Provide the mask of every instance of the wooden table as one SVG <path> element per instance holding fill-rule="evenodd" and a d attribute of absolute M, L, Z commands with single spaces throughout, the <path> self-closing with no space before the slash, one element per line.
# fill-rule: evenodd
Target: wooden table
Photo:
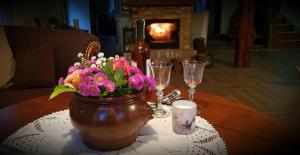
<path fill-rule="evenodd" d="M 277 151 L 288 151 L 287 146 L 292 146 L 292 137 L 284 127 L 280 124 L 264 114 L 256 111 L 239 103 L 229 100 L 225 98 L 206 93 L 198 92 L 195 95 L 195 101 L 198 105 L 198 110 L 200 110 L 200 115 L 214 126 L 224 140 L 229 154 L 259 154 L 280 153 Z M 67 109 L 70 101 L 73 95 L 71 94 L 63 94 L 48 102 L 48 96 L 43 96 L 14 105 L 0 110 L 0 140 L 1 142 L 9 135 L 13 133 L 23 126 L 47 114 L 57 111 Z M 183 98 L 187 99 L 187 92 L 182 90 Z M 152 94 L 151 100 L 155 99 L 155 95 Z"/>

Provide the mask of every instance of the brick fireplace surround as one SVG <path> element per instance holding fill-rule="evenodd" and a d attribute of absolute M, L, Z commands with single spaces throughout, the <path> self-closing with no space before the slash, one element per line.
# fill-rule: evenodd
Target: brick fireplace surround
<path fill-rule="evenodd" d="M 132 15 L 133 27 L 135 27 L 135 21 L 140 18 L 145 19 L 180 19 L 179 45 L 179 49 L 151 49 L 151 56 L 156 57 L 181 57 L 184 55 L 188 55 L 196 53 L 192 48 L 191 33 L 191 28 L 193 8 L 193 4 L 195 4 L 195 0 L 182 0 L 176 1 L 168 0 L 164 1 L 154 0 L 147 0 L 143 1 L 133 0 L 128 0 L 129 5 L 132 7 Z"/>

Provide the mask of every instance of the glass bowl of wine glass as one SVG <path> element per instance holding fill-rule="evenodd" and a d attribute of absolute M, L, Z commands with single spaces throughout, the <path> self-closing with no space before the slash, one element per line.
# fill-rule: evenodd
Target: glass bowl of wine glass
<path fill-rule="evenodd" d="M 170 114 L 171 113 L 162 108 L 163 91 L 169 84 L 170 80 L 170 76 L 172 68 L 172 65 L 168 59 L 151 59 L 149 64 L 150 68 L 150 72 L 153 77 L 154 77 L 156 83 L 156 87 L 157 93 L 156 91 L 157 98 L 157 102 L 158 100 L 157 106 L 154 110 L 155 112 L 153 115 L 153 117 L 161 118 L 164 117 L 168 117 Z"/>
<path fill-rule="evenodd" d="M 205 67 L 207 62 L 203 60 L 184 60 L 182 61 L 183 69 L 183 74 L 185 83 L 187 84 L 189 88 L 188 93 L 189 91 L 189 100 L 193 101 L 195 90 L 195 89 L 202 81 L 203 74 L 204 70 Z"/>

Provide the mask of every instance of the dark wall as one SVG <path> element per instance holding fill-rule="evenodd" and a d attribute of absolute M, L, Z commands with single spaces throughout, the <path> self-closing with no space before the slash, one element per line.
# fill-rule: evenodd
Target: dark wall
<path fill-rule="evenodd" d="M 59 24 L 64 24 L 64 20 L 63 5 L 62 0 L 39 0 L 41 1 L 33 0 L 28 0 L 24 1 L 18 0 L 1 0 L 0 3 L 0 24 L 7 25 L 17 25 L 32 26 L 36 26 L 35 18 L 39 20 L 42 27 L 50 27 L 50 19 L 53 17 L 57 18 Z"/>
<path fill-rule="evenodd" d="M 299 5 L 296 3 L 300 3 L 297 1 L 296 2 L 293 0 L 283 0 L 281 3 L 282 7 L 281 8 L 282 15 L 283 14 L 287 17 L 290 22 L 296 26 L 297 26 L 298 29 L 300 29 L 300 12 Z"/>

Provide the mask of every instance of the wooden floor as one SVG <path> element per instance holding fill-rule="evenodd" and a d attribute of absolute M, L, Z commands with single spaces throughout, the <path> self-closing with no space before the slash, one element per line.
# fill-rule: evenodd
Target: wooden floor
<path fill-rule="evenodd" d="M 234 48 L 227 43 L 219 42 L 211 42 L 208 46 L 214 53 L 214 64 L 211 68 L 206 68 L 204 72 L 204 77 L 201 85 L 197 87 L 197 90 L 211 93 L 229 98 L 252 107 L 259 111 L 263 112 L 296 131 L 300 131 L 300 72 L 297 71 L 296 66 L 300 64 L 300 50 L 284 50 L 256 49 L 252 49 L 251 54 L 251 64 L 250 68 L 244 69 L 238 69 L 233 67 L 234 57 Z M 183 80 L 182 73 L 172 73 L 173 81 L 182 81 L 182 84 L 177 84 L 177 87 L 188 89 Z"/>

